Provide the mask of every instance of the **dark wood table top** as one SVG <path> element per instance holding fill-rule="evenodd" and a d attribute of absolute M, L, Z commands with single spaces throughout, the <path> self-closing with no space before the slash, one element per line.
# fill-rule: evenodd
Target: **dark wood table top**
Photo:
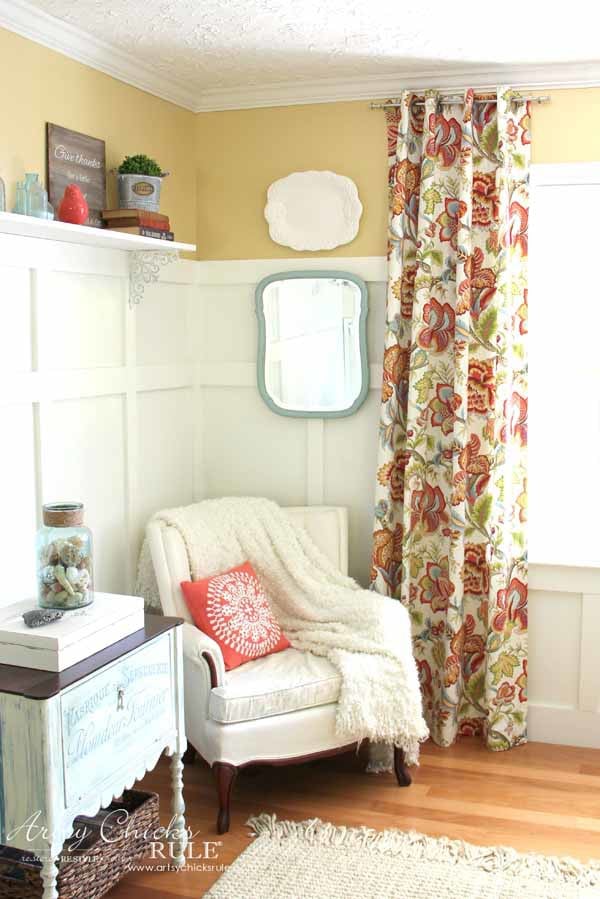
<path fill-rule="evenodd" d="M 44 700 L 58 694 L 64 689 L 109 664 L 129 652 L 142 646 L 162 634 L 182 624 L 182 619 L 155 615 L 145 615 L 145 627 L 64 670 L 60 672 L 54 672 L 11 665 L 0 664 L 0 693 L 8 693 L 38 700 Z"/>

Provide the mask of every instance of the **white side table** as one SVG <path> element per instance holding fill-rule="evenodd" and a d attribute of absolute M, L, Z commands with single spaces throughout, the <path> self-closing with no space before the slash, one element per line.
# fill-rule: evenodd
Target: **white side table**
<path fill-rule="evenodd" d="M 145 628 L 59 673 L 0 664 L 0 843 L 35 853 L 42 859 L 43 899 L 58 899 L 56 861 L 78 815 L 92 816 L 155 767 L 164 750 L 172 757 L 173 816 L 169 832 L 174 866 L 183 866 L 187 839 L 184 815 L 182 757 L 186 747 L 184 720 L 181 627 L 180 619 L 146 615 Z M 28 832 L 22 825 L 33 822 Z"/>

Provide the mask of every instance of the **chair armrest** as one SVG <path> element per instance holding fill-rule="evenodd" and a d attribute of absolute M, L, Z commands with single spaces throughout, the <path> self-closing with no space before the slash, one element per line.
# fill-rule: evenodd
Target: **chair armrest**
<path fill-rule="evenodd" d="M 225 679 L 225 667 L 222 653 L 218 644 L 212 639 L 192 624 L 185 622 L 183 626 L 183 652 L 186 659 L 196 663 L 206 662 L 210 670 L 211 688 L 222 685 Z"/>

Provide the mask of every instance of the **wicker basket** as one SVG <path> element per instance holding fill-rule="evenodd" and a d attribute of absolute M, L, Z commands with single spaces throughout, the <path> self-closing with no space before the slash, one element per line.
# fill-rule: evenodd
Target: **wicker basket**
<path fill-rule="evenodd" d="M 81 816 L 75 820 L 76 848 L 71 848 L 72 838 L 65 842 L 59 863 L 58 885 L 59 899 L 96 899 L 105 895 L 128 870 L 134 862 L 142 858 L 147 852 L 154 833 L 160 830 L 158 794 L 130 790 L 93 818 Z M 0 851 L 0 899 L 40 899 L 43 895 L 43 884 L 40 874 L 41 863 L 34 855 L 17 849 L 1 846 Z M 128 816 L 112 815 L 109 822 L 102 825 L 110 813 L 122 809 L 127 810 Z M 110 838 L 102 840 L 102 833 Z"/>

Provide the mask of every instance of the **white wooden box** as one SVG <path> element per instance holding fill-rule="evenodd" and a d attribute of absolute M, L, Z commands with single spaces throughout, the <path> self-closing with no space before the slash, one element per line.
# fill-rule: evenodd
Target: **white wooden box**
<path fill-rule="evenodd" d="M 25 600 L 0 609 L 0 663 L 57 672 L 65 669 L 139 630 L 144 627 L 144 614 L 143 599 L 139 597 L 94 592 L 94 603 L 81 609 L 66 612 L 61 620 L 39 628 L 28 628 L 22 618 L 23 612 L 36 607 L 36 600 Z"/>

